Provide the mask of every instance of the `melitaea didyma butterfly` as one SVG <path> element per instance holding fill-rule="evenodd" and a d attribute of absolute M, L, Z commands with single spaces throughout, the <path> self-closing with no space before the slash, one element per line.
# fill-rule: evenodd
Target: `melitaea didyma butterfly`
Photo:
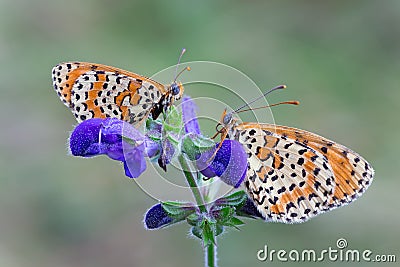
<path fill-rule="evenodd" d="M 238 123 L 237 119 L 225 110 L 220 123 L 222 129 L 218 130 L 222 139 L 227 138 L 236 140 L 242 144 L 248 156 L 248 168 L 246 178 L 244 183 L 247 193 L 267 221 L 286 223 L 303 222 L 317 215 L 352 202 L 364 192 L 372 182 L 374 171 L 368 162 L 355 152 L 344 146 L 313 133 L 291 127 L 262 123 Z M 273 89 L 286 88 L 281 86 Z"/>
<path fill-rule="evenodd" d="M 92 118 L 101 118 L 112 117 L 127 121 L 133 124 L 137 124 L 141 122 L 151 114 L 155 119 L 176 100 L 180 99 L 183 93 L 184 89 L 181 83 L 176 82 L 177 74 L 173 83 L 169 85 L 164 85 L 146 77 L 120 69 L 100 64 L 81 62 L 67 62 L 56 65 L 52 70 L 53 87 L 65 105 L 70 108 L 76 118 L 80 122 Z M 181 56 L 186 51 L 182 50 Z"/>

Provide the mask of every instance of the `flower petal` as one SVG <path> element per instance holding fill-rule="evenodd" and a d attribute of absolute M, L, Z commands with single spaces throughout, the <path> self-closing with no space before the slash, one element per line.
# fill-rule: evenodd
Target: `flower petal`
<path fill-rule="evenodd" d="M 103 119 L 95 118 L 84 121 L 77 126 L 72 133 L 70 139 L 70 145 L 71 153 L 75 156 L 89 157 L 98 155 L 105 154 L 112 159 L 124 162 L 125 173 L 128 177 L 135 178 L 139 176 L 146 168 L 146 162 L 144 158 L 147 155 L 155 155 L 160 150 L 158 144 L 154 142 L 146 137 L 130 124 L 124 121 L 119 120 L 115 118 L 109 118 Z"/>
<path fill-rule="evenodd" d="M 197 119 L 196 114 L 197 107 L 193 100 L 188 96 L 184 96 L 182 100 L 182 109 L 183 121 L 186 133 L 192 133 L 201 134 L 199 124 Z"/>
<path fill-rule="evenodd" d="M 141 145 L 134 148 L 130 148 L 130 151 L 125 151 L 125 156 L 124 167 L 126 176 L 127 176 L 131 178 L 136 178 L 140 176 L 140 174 L 144 172 L 146 168 L 146 161 L 144 157 L 145 149 L 145 148 L 144 144 Z"/>
<path fill-rule="evenodd" d="M 220 149 L 219 149 L 211 163 L 208 162 L 210 158 L 214 155 L 215 151 L 220 144 L 216 144 L 216 148 L 207 151 L 202 154 L 196 163 L 198 168 L 204 176 L 209 177 L 219 176 L 224 182 L 236 188 L 240 186 L 244 179 L 246 175 L 247 167 L 247 155 L 242 146 L 238 141 L 234 140 L 225 139 Z"/>
<path fill-rule="evenodd" d="M 97 155 L 100 153 L 99 133 L 103 120 L 98 118 L 86 120 L 76 126 L 69 139 L 71 153 L 75 156 L 89 157 Z"/>
<path fill-rule="evenodd" d="M 145 149 L 146 155 L 150 158 L 154 157 L 159 153 L 161 149 L 159 144 L 158 143 L 151 140 L 150 138 L 146 137 L 145 140 L 144 145 L 145 143 Z"/>
<path fill-rule="evenodd" d="M 145 228 L 149 230 L 155 230 L 167 225 L 173 222 L 173 219 L 170 217 L 168 215 L 163 209 L 161 204 L 157 204 L 152 207 L 146 212 L 144 220 Z"/>

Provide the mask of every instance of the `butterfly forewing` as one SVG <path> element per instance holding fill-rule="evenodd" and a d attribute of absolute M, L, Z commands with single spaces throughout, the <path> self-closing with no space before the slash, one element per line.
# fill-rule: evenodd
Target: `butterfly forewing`
<path fill-rule="evenodd" d="M 372 181 L 374 172 L 370 165 L 358 154 L 343 146 L 312 133 L 294 128 L 269 124 L 244 123 L 235 127 L 235 139 L 242 143 L 248 154 L 249 165 L 245 184 L 247 192 L 267 220 L 286 223 L 297 222 L 302 222 L 321 213 L 350 202 L 362 194 Z"/>
<path fill-rule="evenodd" d="M 70 108 L 76 118 L 79 122 L 91 118 L 99 118 L 114 117 L 134 124 L 140 122 L 147 117 L 154 105 L 160 101 L 162 95 L 166 94 L 166 90 L 165 86 L 150 79 L 139 75 L 116 68 L 99 64 L 80 62 L 69 62 L 62 63 L 54 67 L 52 72 L 53 84 L 55 90 L 64 104 Z"/>

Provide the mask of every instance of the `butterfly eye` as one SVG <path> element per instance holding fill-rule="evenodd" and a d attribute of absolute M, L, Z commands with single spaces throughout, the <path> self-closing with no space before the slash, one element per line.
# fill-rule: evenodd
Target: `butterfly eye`
<path fill-rule="evenodd" d="M 171 92 L 173 96 L 174 94 L 174 96 L 179 94 L 180 93 L 180 89 L 178 85 L 175 83 L 171 85 Z"/>
<path fill-rule="evenodd" d="M 223 120 L 223 124 L 227 125 L 228 124 L 231 122 L 232 118 L 232 113 L 228 113 L 224 116 Z"/>

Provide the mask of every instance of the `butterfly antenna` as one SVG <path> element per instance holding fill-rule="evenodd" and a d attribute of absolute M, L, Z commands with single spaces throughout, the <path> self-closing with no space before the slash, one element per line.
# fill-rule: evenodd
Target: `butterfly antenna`
<path fill-rule="evenodd" d="M 181 59 L 183 55 L 186 51 L 186 50 L 187 49 L 183 48 L 180 54 L 177 65 L 176 66 L 174 78 L 174 82 L 176 82 L 177 79 L 180 74 L 180 73 L 184 72 L 182 70 L 178 75 L 178 68 L 180 64 L 181 60 Z"/>
<path fill-rule="evenodd" d="M 283 89 L 287 88 L 286 87 L 286 85 L 281 85 L 277 86 L 269 90 L 262 95 L 253 100 L 248 103 L 247 103 L 233 111 L 237 113 L 238 111 L 247 106 L 248 106 L 253 103 L 264 97 L 270 93 L 276 90 Z"/>
<path fill-rule="evenodd" d="M 259 107 L 255 108 L 251 108 L 239 111 L 235 113 L 239 113 L 247 111 L 256 110 L 270 107 L 286 104 L 294 105 L 298 105 L 301 103 L 298 101 L 283 101 L 285 102 L 281 102 L 269 105 Z"/>
<path fill-rule="evenodd" d="M 183 69 L 177 74 L 175 79 L 174 82 L 176 82 L 177 78 L 185 71 L 189 71 L 192 69 L 188 66 Z"/>

